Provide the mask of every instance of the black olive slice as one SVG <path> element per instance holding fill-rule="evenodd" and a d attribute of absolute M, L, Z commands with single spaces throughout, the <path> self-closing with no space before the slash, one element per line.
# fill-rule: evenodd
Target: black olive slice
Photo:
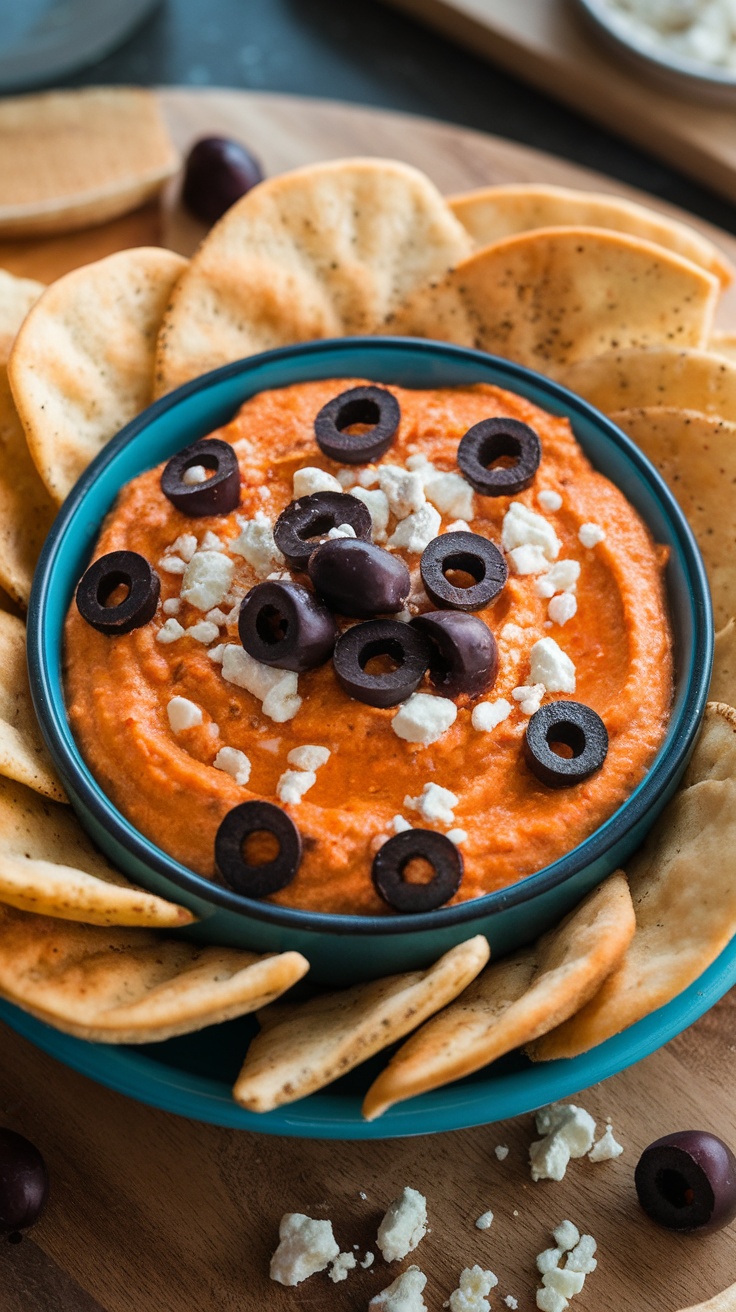
<path fill-rule="evenodd" d="M 374 620 L 348 628 L 337 640 L 333 658 L 335 674 L 343 690 L 351 697 L 366 704 L 383 708 L 394 706 L 404 701 L 415 691 L 430 663 L 429 647 L 424 638 L 408 625 L 392 620 Z M 366 668 L 373 661 L 383 656 L 395 665 L 395 669 L 373 672 Z"/>
<path fill-rule="evenodd" d="M 9 1129 L 0 1128 L 0 1234 L 13 1234 L 34 1225 L 43 1210 L 49 1192 L 49 1179 L 46 1165 L 38 1149 L 25 1137 Z"/>
<path fill-rule="evenodd" d="M 444 835 L 431 830 L 411 829 L 396 835 L 383 843 L 373 859 L 372 878 L 379 895 L 395 910 L 407 913 L 415 913 L 433 910 L 443 905 L 454 895 L 460 885 L 464 871 L 463 858 L 455 844 Z M 404 872 L 411 861 L 420 859 L 428 862 L 435 872 L 432 879 L 425 883 L 415 883 L 404 879 Z"/>
<path fill-rule="evenodd" d="M 263 801 L 248 801 L 240 804 L 228 812 L 219 826 L 215 841 L 215 857 L 217 868 L 227 885 L 243 896 L 259 899 L 276 892 L 288 885 L 295 878 L 301 859 L 301 837 L 293 821 L 279 806 Z M 244 843 L 253 834 L 269 834 L 275 838 L 279 846 L 278 854 L 270 861 L 258 864 L 250 864 L 245 857 Z"/>
<path fill-rule="evenodd" d="M 353 529 L 357 538 L 370 541 L 372 533 L 372 521 L 367 506 L 357 498 L 344 493 L 326 491 L 311 494 L 291 502 L 279 516 L 274 527 L 274 540 L 290 566 L 295 569 L 306 570 L 310 557 L 320 544 L 319 539 L 325 538 L 331 529 L 347 524 Z"/>
<path fill-rule="evenodd" d="M 544 705 L 530 718 L 525 734 L 525 756 L 530 768 L 541 782 L 552 788 L 563 788 L 582 782 L 603 766 L 608 750 L 608 734 L 602 719 L 592 708 L 574 701 L 562 700 Z M 557 744 L 566 748 L 572 753 L 569 757 L 554 752 L 552 744 Z"/>
<path fill-rule="evenodd" d="M 345 538 L 331 540 L 317 547 L 310 558 L 308 566 L 309 575 L 317 590 L 333 609 L 346 616 L 369 617 L 380 614 L 392 614 L 402 609 L 411 589 L 410 572 L 401 558 L 372 543 L 356 539 Z"/>
<path fill-rule="evenodd" d="M 508 578 L 508 568 L 502 552 L 487 539 L 470 531 L 443 533 L 428 544 L 421 557 L 420 570 L 424 588 L 436 606 L 464 611 L 474 611 L 484 608 L 501 592 Z M 467 575 L 475 582 L 466 587 L 452 581 L 446 576 L 453 571 Z"/>
<path fill-rule="evenodd" d="M 679 1231 L 714 1231 L 728 1225 L 736 1216 L 736 1157 L 724 1142 L 708 1131 L 681 1131 L 660 1138 L 644 1150 L 635 1169 L 635 1186 L 641 1207 L 654 1221 L 667 1228 Z"/>
<path fill-rule="evenodd" d="M 323 664 L 332 654 L 337 634 L 334 618 L 325 605 L 309 590 L 296 582 L 267 582 L 253 587 L 241 602 L 238 621 L 238 631 L 244 649 L 255 659 L 270 666 L 300 672 Z"/>
<path fill-rule="evenodd" d="M 76 605 L 83 619 L 97 630 L 109 636 L 122 635 L 148 623 L 156 613 L 160 592 L 160 581 L 158 575 L 146 559 L 138 553 L 130 551 L 116 551 L 102 556 L 87 569 L 78 586 L 76 594 Z M 121 586 L 128 589 L 126 596 L 118 604 L 107 605 L 113 593 Z"/>
<path fill-rule="evenodd" d="M 440 694 L 452 698 L 464 694 L 475 698 L 486 691 L 494 682 L 498 671 L 498 652 L 494 636 L 485 623 L 476 616 L 456 611 L 433 611 L 417 616 L 411 623 L 430 643 L 430 660 L 429 675 L 431 683 Z"/>
<path fill-rule="evenodd" d="M 470 428 L 461 439 L 457 454 L 457 462 L 464 476 L 477 492 L 487 496 L 516 495 L 532 483 L 540 463 L 542 451 L 540 439 L 531 427 L 515 419 L 495 417 L 481 421 Z M 505 457 L 513 462 L 505 467 L 493 464 Z"/>
<path fill-rule="evenodd" d="M 401 414 L 398 402 L 392 393 L 383 388 L 372 386 L 361 386 L 345 391 L 330 401 L 319 411 L 314 423 L 316 441 L 322 452 L 330 458 L 348 464 L 358 464 L 378 459 L 389 448 L 399 425 Z M 370 429 L 360 434 L 350 434 L 345 430 L 355 425 L 371 425 Z"/>
<path fill-rule="evenodd" d="M 164 494 L 178 510 L 192 518 L 226 514 L 238 507 L 240 500 L 240 473 L 236 455 L 231 445 L 219 439 L 210 438 L 198 441 L 184 448 L 168 461 L 161 475 L 161 487 Z M 191 484 L 185 480 L 186 471 L 199 466 L 213 471 L 212 476 Z"/>

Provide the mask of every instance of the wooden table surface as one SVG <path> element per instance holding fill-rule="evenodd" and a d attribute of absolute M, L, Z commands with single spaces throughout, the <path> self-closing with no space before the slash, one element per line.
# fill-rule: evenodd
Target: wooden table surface
<path fill-rule="evenodd" d="M 293 1290 L 268 1281 L 268 1265 L 284 1210 L 332 1219 L 340 1247 L 375 1251 L 376 1228 L 386 1206 L 405 1184 L 427 1194 L 430 1231 L 413 1257 L 430 1278 L 424 1295 L 430 1312 L 439 1312 L 464 1266 L 479 1263 L 500 1277 L 492 1308 L 511 1293 L 523 1312 L 534 1310 L 535 1254 L 549 1245 L 551 1228 L 568 1217 L 599 1241 L 599 1265 L 573 1306 L 583 1312 L 673 1312 L 705 1299 L 736 1280 L 736 1230 L 732 1227 L 711 1237 L 676 1237 L 653 1226 L 637 1208 L 632 1174 L 641 1149 L 661 1134 L 689 1127 L 709 1129 L 736 1146 L 736 1107 L 734 1103 L 736 995 L 731 994 L 688 1031 L 639 1065 L 580 1095 L 579 1102 L 602 1122 L 610 1116 L 625 1153 L 611 1163 L 572 1162 L 563 1182 L 530 1182 L 527 1149 L 534 1135 L 533 1117 L 446 1135 L 360 1144 L 274 1138 L 195 1123 L 139 1105 L 64 1068 L 6 1027 L 0 1025 L 0 1123 L 28 1135 L 45 1155 L 52 1177 L 51 1203 L 39 1225 L 20 1244 L 0 1243 L 0 1312 L 228 1312 L 362 1309 L 401 1269 L 380 1261 L 335 1286 L 320 1274 Z M 345 106 L 244 92 L 162 92 L 173 133 L 183 147 L 193 136 L 217 130 L 237 134 L 260 154 L 269 173 L 320 158 L 360 153 L 394 155 L 424 168 L 446 192 L 489 182 L 537 179 L 635 194 L 604 178 L 507 142 L 424 120 Z M 154 206 L 94 231 L 48 242 L 0 244 L 0 266 L 44 279 L 124 245 L 168 239 L 187 249 L 197 233 L 173 214 L 163 224 Z M 722 324 L 736 324 L 736 296 L 724 297 Z M 473 1222 L 488 1207 L 496 1214 L 490 1231 L 478 1232 Z M 719 234 L 723 246 L 736 258 L 736 239 Z M 500 1163 L 492 1149 L 503 1142 L 511 1151 Z"/>

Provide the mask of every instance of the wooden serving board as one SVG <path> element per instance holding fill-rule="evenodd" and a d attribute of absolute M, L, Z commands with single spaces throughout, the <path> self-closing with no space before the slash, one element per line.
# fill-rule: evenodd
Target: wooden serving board
<path fill-rule="evenodd" d="M 293 1291 L 268 1281 L 268 1264 L 284 1210 L 332 1219 L 340 1245 L 375 1249 L 376 1228 L 387 1203 L 407 1184 L 428 1195 L 431 1230 L 415 1257 L 430 1279 L 425 1296 L 430 1312 L 439 1312 L 464 1266 L 479 1263 L 494 1270 L 501 1281 L 491 1306 L 503 1312 L 506 1293 L 517 1297 L 520 1312 L 534 1312 L 535 1254 L 550 1243 L 550 1228 L 568 1217 L 599 1240 L 599 1267 L 574 1305 L 581 1312 L 677 1312 L 736 1281 L 736 1231 L 732 1228 L 709 1238 L 677 1238 L 650 1225 L 637 1208 L 632 1173 L 642 1147 L 663 1133 L 689 1127 L 708 1128 L 736 1146 L 736 1107 L 734 1103 L 736 995 L 732 994 L 666 1048 L 578 1099 L 601 1122 L 610 1117 L 626 1151 L 618 1161 L 595 1166 L 585 1160 L 571 1164 L 565 1181 L 532 1184 L 526 1159 L 533 1118 L 429 1139 L 360 1143 L 283 1140 L 194 1123 L 131 1102 L 62 1067 L 5 1027 L 0 1027 L 0 1122 L 36 1141 L 48 1160 L 53 1183 L 50 1205 L 38 1227 L 19 1246 L 0 1242 L 0 1312 L 285 1312 L 297 1308 L 360 1309 L 398 1273 L 381 1262 L 335 1286 L 319 1275 Z M 446 125 L 353 107 L 247 93 L 167 91 L 161 96 L 175 136 L 183 147 L 194 136 L 213 131 L 236 133 L 259 154 L 269 172 L 317 159 L 359 153 L 394 155 L 425 168 L 445 190 L 530 178 L 623 191 L 608 181 L 535 152 Z M 0 246 L 0 265 L 44 279 L 127 244 L 161 240 L 160 213 L 151 207 L 102 228 L 67 238 Z M 194 237 L 169 205 L 165 223 L 183 244 Z M 475 1230 L 474 1220 L 490 1207 L 496 1216 L 489 1232 Z M 492 1149 L 502 1142 L 511 1148 L 506 1162 L 498 1163 Z M 736 241 L 720 233 L 724 248 L 736 257 Z"/>
<path fill-rule="evenodd" d="M 736 114 L 734 108 L 681 97 L 649 80 L 645 72 L 629 68 L 598 36 L 571 0 L 388 0 L 393 4 L 498 64 L 649 151 L 735 202 L 736 198 Z"/>

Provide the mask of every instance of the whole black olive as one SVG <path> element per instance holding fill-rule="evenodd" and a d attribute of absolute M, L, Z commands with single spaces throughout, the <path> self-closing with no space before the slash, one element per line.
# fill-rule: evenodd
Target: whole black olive
<path fill-rule="evenodd" d="M 337 635 L 336 624 L 330 612 L 322 602 L 303 586 L 293 582 L 267 581 L 253 587 L 241 602 L 238 623 L 239 634 L 244 650 L 255 659 L 267 665 L 299 672 L 319 666 L 328 660 L 332 654 Z"/>
<path fill-rule="evenodd" d="M 663 1137 L 650 1144 L 641 1155 L 635 1171 L 635 1185 L 640 1204 L 649 1217 L 666 1228 L 682 1231 L 712 1231 L 724 1227 L 736 1217 L 736 1157 L 724 1142 L 708 1131 L 680 1131 Z"/>
<path fill-rule="evenodd" d="M 47 1168 L 41 1155 L 34 1145 L 23 1136 L 8 1129 L 0 1129 L 0 1233 L 12 1233 L 30 1227 L 38 1220 L 47 1199 L 49 1184 Z"/>
<path fill-rule="evenodd" d="M 485 623 L 479 617 L 460 611 L 431 611 L 417 617 L 411 622 L 429 641 L 431 656 L 429 671 L 430 680 L 439 694 L 452 698 L 464 693 L 476 697 L 486 691 L 495 680 L 498 669 L 498 654 L 495 638 Z"/>
<path fill-rule="evenodd" d="M 385 613 L 390 614 L 402 609 L 411 589 L 410 572 L 401 558 L 378 546 L 358 539 L 345 538 L 327 541 L 316 549 L 309 558 L 308 569 L 309 575 L 318 592 L 334 610 L 344 615 L 366 618 Z"/>
<path fill-rule="evenodd" d="M 225 137 L 213 136 L 198 140 L 191 149 L 186 161 L 182 193 L 183 203 L 193 216 L 209 225 L 213 224 L 241 197 L 264 179 L 260 163 L 238 142 Z"/>

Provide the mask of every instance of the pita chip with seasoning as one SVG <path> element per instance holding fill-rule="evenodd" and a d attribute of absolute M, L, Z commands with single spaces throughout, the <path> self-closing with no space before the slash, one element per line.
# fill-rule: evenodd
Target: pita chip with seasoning
<path fill-rule="evenodd" d="M 26 661 L 26 630 L 22 619 L 0 610 L 0 775 L 24 784 L 44 796 L 60 802 L 66 801 L 66 795 L 43 741 L 31 698 Z"/>
<path fill-rule="evenodd" d="M 579 362 L 560 375 L 559 381 L 607 414 L 625 409 L 659 406 L 697 411 L 736 423 L 736 363 L 706 350 L 679 350 L 672 347 L 654 346 L 647 348 L 611 352 Z"/>

